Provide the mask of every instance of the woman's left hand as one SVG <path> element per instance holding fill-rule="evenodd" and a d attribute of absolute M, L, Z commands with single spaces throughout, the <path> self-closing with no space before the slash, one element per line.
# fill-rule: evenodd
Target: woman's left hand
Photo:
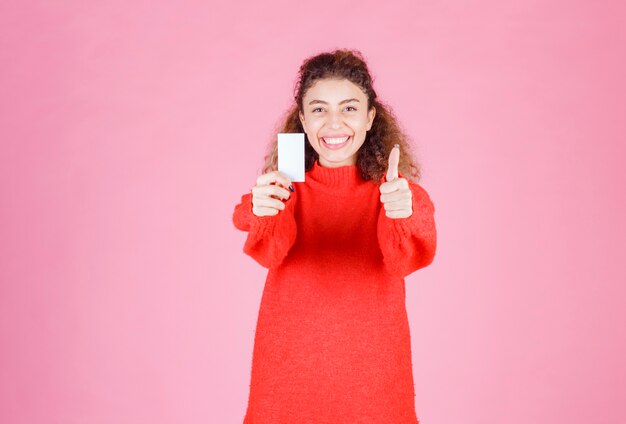
<path fill-rule="evenodd" d="M 386 182 L 382 183 L 379 188 L 381 193 L 380 199 L 385 209 L 386 216 L 393 219 L 404 218 L 411 216 L 413 212 L 412 205 L 412 192 L 406 179 L 398 176 L 398 168 L 400 152 L 399 146 L 397 144 L 392 150 L 389 157 L 389 165 L 386 176 Z"/>

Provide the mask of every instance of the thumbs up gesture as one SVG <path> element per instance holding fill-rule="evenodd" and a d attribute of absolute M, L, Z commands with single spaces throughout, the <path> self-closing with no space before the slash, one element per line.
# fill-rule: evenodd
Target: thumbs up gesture
<path fill-rule="evenodd" d="M 386 182 L 382 183 L 379 188 L 381 194 L 380 199 L 385 209 L 386 216 L 393 219 L 404 218 L 411 216 L 413 212 L 412 205 L 412 193 L 409 187 L 408 181 L 404 178 L 400 178 L 398 172 L 398 167 L 400 155 L 400 149 L 397 143 L 390 152 L 388 169 L 386 175 Z"/>

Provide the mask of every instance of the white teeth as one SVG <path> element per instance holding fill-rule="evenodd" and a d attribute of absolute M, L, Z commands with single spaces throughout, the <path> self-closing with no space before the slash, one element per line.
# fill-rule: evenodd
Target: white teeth
<path fill-rule="evenodd" d="M 344 137 L 342 138 L 324 138 L 324 141 L 328 144 L 340 144 L 346 141 L 349 137 Z"/>

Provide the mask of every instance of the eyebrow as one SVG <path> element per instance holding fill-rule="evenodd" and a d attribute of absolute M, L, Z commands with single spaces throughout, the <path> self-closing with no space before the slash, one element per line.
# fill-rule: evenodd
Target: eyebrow
<path fill-rule="evenodd" d="M 340 102 L 339 101 L 339 105 L 343 105 L 341 104 L 352 102 L 352 101 L 359 102 L 359 100 L 355 98 L 350 98 L 352 99 L 347 99 Z M 313 101 L 309 102 L 309 105 L 321 103 L 322 104 L 327 104 L 329 103 L 321 100 L 317 100 L 317 99 L 315 100 L 311 100 Z"/>

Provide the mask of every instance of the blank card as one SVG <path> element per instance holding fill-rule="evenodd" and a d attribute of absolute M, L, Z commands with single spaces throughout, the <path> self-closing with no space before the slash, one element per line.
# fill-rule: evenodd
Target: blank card
<path fill-rule="evenodd" d="M 305 182 L 305 148 L 304 150 L 305 137 L 305 133 L 278 133 L 278 170 L 288 176 L 293 182 Z"/>

